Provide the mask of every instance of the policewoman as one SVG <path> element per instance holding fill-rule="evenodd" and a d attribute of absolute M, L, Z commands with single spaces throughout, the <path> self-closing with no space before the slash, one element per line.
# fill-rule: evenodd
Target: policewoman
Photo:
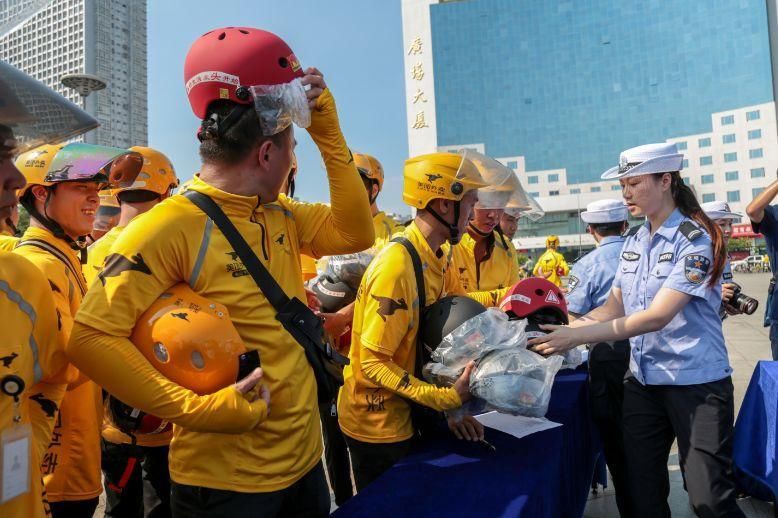
<path fill-rule="evenodd" d="M 623 379 L 629 365 L 630 345 L 627 339 L 610 342 L 602 342 L 591 345 L 588 364 L 592 415 L 601 437 L 606 460 L 616 492 L 616 500 L 621 516 L 628 516 L 629 504 L 622 426 Z M 587 232 L 592 235 L 598 246 L 575 263 L 570 274 L 566 299 L 571 317 L 579 317 L 602 305 L 607 301 L 619 263 L 625 238 L 621 235 L 627 230 L 629 213 L 625 204 L 620 200 L 603 199 L 590 203 L 580 217 L 587 225 Z"/>
<path fill-rule="evenodd" d="M 602 179 L 619 179 L 630 215 L 647 218 L 645 224 L 628 231 L 608 301 L 568 326 L 545 326 L 553 333 L 529 341 L 542 355 L 563 351 L 580 344 L 630 339 L 631 347 L 630 370 L 624 382 L 623 424 L 629 494 L 632 504 L 631 517 L 670 517 L 667 462 L 674 439 L 678 442 L 680 465 L 694 512 L 703 517 L 744 516 L 736 504 L 732 478 L 733 390 L 730 368 L 718 312 L 721 301 L 720 277 L 724 268 L 725 253 L 721 229 L 704 214 L 692 192 L 680 177 L 683 157 L 672 143 L 642 145 L 622 152 L 618 166 L 603 173 Z"/>
<path fill-rule="evenodd" d="M 732 231 L 732 224 L 735 218 L 743 218 L 743 214 L 732 212 L 728 203 L 721 201 L 714 201 L 701 204 L 701 207 L 707 216 L 717 224 L 721 230 L 724 240 L 725 251 L 728 249 L 728 244 Z M 741 312 L 729 304 L 737 287 L 733 280 L 729 255 L 727 253 L 725 264 L 721 278 L 722 290 L 722 303 L 720 314 L 722 320 L 728 315 L 740 314 Z"/>

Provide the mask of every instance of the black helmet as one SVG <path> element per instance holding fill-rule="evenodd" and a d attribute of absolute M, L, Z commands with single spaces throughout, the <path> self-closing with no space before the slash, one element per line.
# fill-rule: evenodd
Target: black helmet
<path fill-rule="evenodd" d="M 167 421 L 146 413 L 138 409 L 127 405 L 111 395 L 108 395 L 108 404 L 111 420 L 116 427 L 123 432 L 129 435 L 144 434 L 156 434 L 168 431 L 172 428 L 172 424 Z"/>
<path fill-rule="evenodd" d="M 428 307 L 423 313 L 420 331 L 425 348 L 429 354 L 438 347 L 445 337 L 461 325 L 472 318 L 486 311 L 485 306 L 466 296 L 449 296 L 441 299 Z"/>
<path fill-rule="evenodd" d="M 313 282 L 311 289 L 316 295 L 321 304 L 321 311 L 328 313 L 333 313 L 346 306 L 355 300 L 356 292 L 346 283 L 342 281 L 336 281 L 327 275 L 322 275 Z"/>

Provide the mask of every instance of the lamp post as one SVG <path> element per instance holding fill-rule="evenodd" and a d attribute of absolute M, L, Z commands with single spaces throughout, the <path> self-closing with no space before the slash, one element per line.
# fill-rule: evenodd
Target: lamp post
<path fill-rule="evenodd" d="M 76 90 L 81 96 L 83 101 L 84 109 L 92 115 L 96 116 L 94 106 L 87 107 L 87 99 L 91 93 L 97 91 L 105 89 L 107 85 L 106 81 L 94 75 L 75 73 L 63 75 L 60 79 L 61 84 L 66 87 Z M 94 143 L 95 137 L 94 133 L 90 132 L 85 135 L 85 141 Z"/>

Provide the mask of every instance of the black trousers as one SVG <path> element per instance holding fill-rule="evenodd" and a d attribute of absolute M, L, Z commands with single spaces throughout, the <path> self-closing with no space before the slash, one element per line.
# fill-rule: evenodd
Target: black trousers
<path fill-rule="evenodd" d="M 296 517 L 303 518 L 315 518 L 329 516 L 330 506 L 330 497 L 322 463 L 318 463 L 314 468 L 293 485 L 283 490 L 263 493 L 245 493 L 172 483 L 171 507 L 173 516 L 183 518 L 216 518 L 227 517 L 256 518 Z"/>
<path fill-rule="evenodd" d="M 588 364 L 589 368 L 590 398 L 592 417 L 602 441 L 607 465 L 610 472 L 616 494 L 616 500 L 620 515 L 625 518 L 629 516 L 630 505 L 626 461 L 623 438 L 622 411 L 624 396 L 624 377 L 629 367 L 630 345 L 627 340 L 610 343 L 599 343 L 590 348 Z"/>
<path fill-rule="evenodd" d="M 395 443 L 368 443 L 356 440 L 348 436 L 344 436 L 350 452 L 356 487 L 358 492 L 371 483 L 400 460 L 409 454 L 413 443 L 412 439 Z"/>
<path fill-rule="evenodd" d="M 170 480 L 168 466 L 168 454 L 169 450 L 168 446 L 152 447 L 135 446 L 124 444 L 116 444 L 102 439 L 101 446 L 102 453 L 101 462 L 104 475 L 104 485 L 106 493 L 106 503 L 105 516 L 127 518 L 170 518 Z"/>
<path fill-rule="evenodd" d="M 732 446 L 734 413 L 733 388 L 731 377 L 705 384 L 679 386 L 641 385 L 630 375 L 625 379 L 623 416 L 624 438 L 631 500 L 633 504 L 631 515 L 637 517 L 658 518 L 671 516 L 667 501 L 670 489 L 667 463 L 673 440 L 677 438 L 680 463 L 691 505 L 698 517 L 744 517 L 737 504 L 732 468 Z"/>
<path fill-rule="evenodd" d="M 323 435 L 327 473 L 335 498 L 336 505 L 340 506 L 353 496 L 353 489 L 348 449 L 342 432 L 339 425 L 335 406 L 328 404 L 320 404 L 319 409 Z"/>
<path fill-rule="evenodd" d="M 92 518 L 99 502 L 99 497 L 86 500 L 70 501 L 50 502 L 51 513 L 53 518 Z"/>

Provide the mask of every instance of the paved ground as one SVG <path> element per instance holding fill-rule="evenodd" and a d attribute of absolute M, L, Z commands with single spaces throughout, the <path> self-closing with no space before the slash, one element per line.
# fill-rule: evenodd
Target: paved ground
<path fill-rule="evenodd" d="M 738 274 L 735 279 L 743 288 L 743 292 L 759 300 L 760 306 L 756 313 L 750 316 L 743 315 L 726 319 L 724 323 L 724 333 L 733 370 L 733 380 L 735 393 L 736 415 L 739 410 L 742 400 L 757 361 L 771 358 L 768 329 L 762 326 L 763 309 L 770 274 Z M 688 504 L 687 494 L 684 490 L 677 455 L 677 450 L 674 446 L 668 465 L 670 473 L 671 487 L 670 504 L 673 517 L 682 518 L 695 516 Z M 585 512 L 586 518 L 618 518 L 614 492 L 609 488 L 603 493 L 591 496 Z M 742 509 L 748 517 L 773 517 L 773 505 L 751 499 L 744 499 L 739 502 Z"/>

